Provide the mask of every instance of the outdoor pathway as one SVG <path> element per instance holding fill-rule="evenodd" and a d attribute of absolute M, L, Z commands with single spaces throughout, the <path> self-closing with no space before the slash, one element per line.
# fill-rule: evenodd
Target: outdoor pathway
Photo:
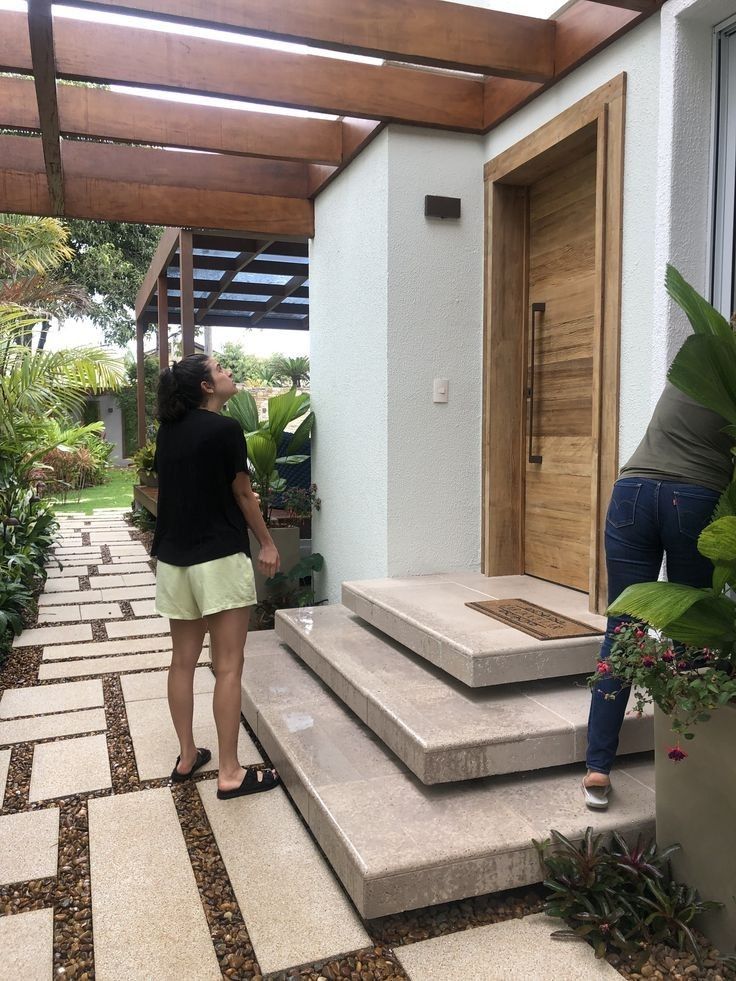
<path fill-rule="evenodd" d="M 245 978 L 366 979 L 556 981 L 621 977 L 608 963 L 596 961 L 589 947 L 550 942 L 550 922 L 539 916 L 519 917 L 537 898 L 492 897 L 451 905 L 440 915 L 419 913 L 362 922 L 284 790 L 225 803 L 216 799 L 217 743 L 211 704 L 214 682 L 206 646 L 195 682 L 195 738 L 213 750 L 213 761 L 194 782 L 171 786 L 168 778 L 178 750 L 166 703 L 166 672 L 170 648 L 166 622 L 154 615 L 155 578 L 141 537 L 116 510 L 88 516 L 62 516 L 62 534 L 39 605 L 38 623 L 16 639 L 13 657 L 23 666 L 22 683 L 1 694 L 0 714 L 0 979 L 75 978 L 84 981 Z M 239 738 L 242 763 L 268 763 L 244 725 Z"/>

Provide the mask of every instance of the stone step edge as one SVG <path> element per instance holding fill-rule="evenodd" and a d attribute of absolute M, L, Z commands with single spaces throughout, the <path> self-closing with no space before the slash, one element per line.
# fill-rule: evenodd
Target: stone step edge
<path fill-rule="evenodd" d="M 460 883 L 470 874 L 483 884 L 471 892 L 459 885 L 448 888 L 445 873 L 448 865 L 427 866 L 420 872 L 403 870 L 369 873 L 351 844 L 343 835 L 326 806 L 312 789 L 306 774 L 300 764 L 289 759 L 286 749 L 274 733 L 269 721 L 259 710 L 243 684 L 241 704 L 242 712 L 264 749 L 271 763 L 277 768 L 284 786 L 347 892 L 361 915 L 368 919 L 400 912 L 410 909 L 531 885 L 541 881 L 539 861 L 533 842 L 490 855 L 469 855 L 455 865 L 455 882 Z M 402 879 L 421 877 L 421 896 L 415 903 L 398 905 L 385 895 L 388 883 Z M 602 830 L 616 830 L 626 838 L 654 832 L 654 813 L 647 821 L 616 819 L 615 813 L 611 815 L 610 827 Z M 502 873 L 496 866 L 499 855 L 512 857 Z M 582 839 L 582 833 L 566 829 L 564 833 L 573 840 Z M 312 678 L 316 692 L 324 688 L 317 678 Z M 534 778 L 525 777 L 524 783 L 529 784 Z"/>
<path fill-rule="evenodd" d="M 550 668 L 544 667 L 545 660 L 537 656 L 539 652 L 511 651 L 474 655 L 437 631 L 412 622 L 398 611 L 378 600 L 364 595 L 353 582 L 342 582 L 341 603 L 371 626 L 385 634 L 472 688 L 537 680 L 589 673 L 593 663 L 592 652 L 600 646 L 600 637 L 583 637 L 548 641 L 544 652 L 557 655 L 552 668 L 552 658 L 547 658 Z M 420 634 L 421 644 L 411 635 Z M 376 611 L 383 615 L 383 621 L 376 617 Z M 492 675 L 488 675 L 489 666 L 493 669 Z"/>
<path fill-rule="evenodd" d="M 522 772 L 582 762 L 585 757 L 584 742 L 576 737 L 587 728 L 586 723 L 579 725 L 558 716 L 560 725 L 557 731 L 534 735 L 482 740 L 476 739 L 446 744 L 429 749 L 408 724 L 385 708 L 380 699 L 371 691 L 354 683 L 348 673 L 322 656 L 314 638 L 299 629 L 289 617 L 289 610 L 276 612 L 275 634 L 331 691 L 342 702 L 424 783 L 428 785 Z M 654 744 L 652 715 L 644 721 L 630 716 L 625 719 L 620 753 L 638 753 L 652 750 Z M 572 752 L 551 747 L 547 738 L 556 735 L 559 729 L 571 734 Z M 398 657 L 403 656 L 392 647 L 392 652 Z M 508 752 L 513 749 L 516 760 Z M 507 686 L 497 686 L 501 691 Z"/>

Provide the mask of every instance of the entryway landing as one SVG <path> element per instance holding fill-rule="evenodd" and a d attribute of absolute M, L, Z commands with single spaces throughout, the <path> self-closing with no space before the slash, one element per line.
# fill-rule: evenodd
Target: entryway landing
<path fill-rule="evenodd" d="M 347 582 L 343 584 L 342 603 L 365 621 L 472 688 L 591 673 L 601 642 L 600 636 L 539 640 L 524 632 L 467 607 L 467 603 L 495 599 L 520 598 L 603 631 L 606 619 L 588 610 L 588 594 L 528 576 L 487 577 L 477 572 L 459 571 L 426 576 Z"/>

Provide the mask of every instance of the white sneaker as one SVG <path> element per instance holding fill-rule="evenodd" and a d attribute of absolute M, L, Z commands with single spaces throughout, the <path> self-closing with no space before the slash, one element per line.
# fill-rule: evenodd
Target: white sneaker
<path fill-rule="evenodd" d="M 612 788 L 610 782 L 606 785 L 602 786 L 587 786 L 584 778 L 581 784 L 586 805 L 590 808 L 595 809 L 606 809 L 608 806 L 610 793 Z"/>

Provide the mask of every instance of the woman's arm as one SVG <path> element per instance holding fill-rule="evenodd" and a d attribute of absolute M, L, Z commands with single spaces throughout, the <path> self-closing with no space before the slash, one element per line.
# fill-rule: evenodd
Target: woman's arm
<path fill-rule="evenodd" d="M 249 477 L 244 471 L 239 471 L 231 484 L 234 497 L 249 527 L 255 535 L 260 545 L 260 551 L 258 561 L 259 569 L 262 574 L 268 577 L 274 576 L 280 570 L 280 557 L 261 513 L 258 499 L 252 489 Z"/>

